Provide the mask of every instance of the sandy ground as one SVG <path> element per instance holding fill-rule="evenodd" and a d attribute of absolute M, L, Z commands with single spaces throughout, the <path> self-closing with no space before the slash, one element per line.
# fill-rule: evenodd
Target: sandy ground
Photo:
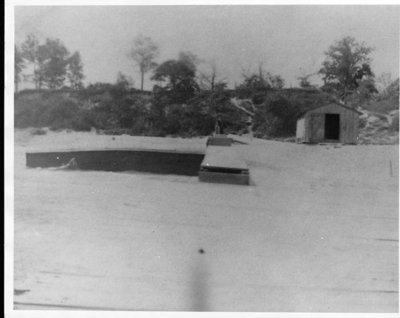
<path fill-rule="evenodd" d="M 398 146 L 311 146 L 254 139 L 251 145 L 234 145 L 235 152 L 249 165 L 252 182 L 250 186 L 199 183 L 196 177 L 96 171 L 58 171 L 46 169 L 30 169 L 25 167 L 25 152 L 41 147 L 85 147 L 94 145 L 108 145 L 111 140 L 119 146 L 141 143 L 145 139 L 125 136 L 98 136 L 92 133 L 49 133 L 44 136 L 32 136 L 26 131 L 15 131 L 15 223 L 14 300 L 16 309 L 89 309 L 175 311 L 205 310 L 209 311 L 398 312 Z M 196 148 L 202 147 L 204 140 L 184 141 Z M 163 139 L 162 145 L 178 145 L 175 139 Z M 161 143 L 158 139 L 147 138 L 147 142 Z"/>

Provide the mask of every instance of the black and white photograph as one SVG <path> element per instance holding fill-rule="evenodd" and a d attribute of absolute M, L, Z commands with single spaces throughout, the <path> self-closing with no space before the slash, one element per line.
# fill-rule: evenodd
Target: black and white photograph
<path fill-rule="evenodd" d="M 58 316 L 73 317 L 88 313 L 113 315 L 124 311 L 129 317 L 141 313 L 204 315 L 227 314 L 288 314 L 390 314 L 395 317 L 399 312 L 399 108 L 400 6 L 395 4 L 338 4 L 218 3 L 177 4 L 121 2 L 29 2 L 6 1 L 5 64 L 5 195 L 6 317 Z"/>

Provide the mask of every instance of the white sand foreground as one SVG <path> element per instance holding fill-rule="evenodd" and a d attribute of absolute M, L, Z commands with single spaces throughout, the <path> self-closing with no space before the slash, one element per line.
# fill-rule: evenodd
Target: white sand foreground
<path fill-rule="evenodd" d="M 254 139 L 250 145 L 234 144 L 234 148 L 250 167 L 252 186 L 199 183 L 196 177 L 137 173 L 117 173 L 101 171 L 59 171 L 47 169 L 30 169 L 25 167 L 25 153 L 44 145 L 49 148 L 64 146 L 85 147 L 89 145 L 115 143 L 120 147 L 144 141 L 140 137 L 118 136 L 100 136 L 93 133 L 50 133 L 42 136 L 32 136 L 26 131 L 15 131 L 15 221 L 14 300 L 16 309 L 76 309 L 182 311 L 203 310 L 207 311 L 314 312 L 398 312 L 398 146 L 311 146 Z M 175 139 L 162 139 L 162 145 L 176 145 Z M 194 149 L 204 141 L 193 140 Z"/>

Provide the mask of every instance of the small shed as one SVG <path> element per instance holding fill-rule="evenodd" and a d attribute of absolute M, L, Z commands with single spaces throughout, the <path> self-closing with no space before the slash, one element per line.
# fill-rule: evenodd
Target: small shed
<path fill-rule="evenodd" d="M 333 102 L 310 110 L 297 120 L 296 139 L 297 143 L 308 143 L 335 142 L 349 144 L 356 144 L 358 135 L 358 126 L 359 116 L 362 114 L 356 110 L 344 105 Z"/>

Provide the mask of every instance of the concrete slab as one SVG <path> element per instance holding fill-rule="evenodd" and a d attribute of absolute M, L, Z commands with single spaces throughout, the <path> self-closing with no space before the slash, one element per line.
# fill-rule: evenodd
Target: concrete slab
<path fill-rule="evenodd" d="M 205 169 L 213 168 L 217 168 L 233 170 L 240 170 L 240 171 L 244 170 L 248 171 L 248 167 L 246 163 L 238 157 L 233 147 L 229 147 L 209 146 L 206 150 L 205 156 L 203 161 L 200 166 Z"/>
<path fill-rule="evenodd" d="M 203 182 L 236 184 L 249 185 L 249 170 L 247 164 L 239 158 L 233 147 L 208 146 L 206 152 L 205 157 L 200 167 L 199 176 L 199 180 Z"/>

